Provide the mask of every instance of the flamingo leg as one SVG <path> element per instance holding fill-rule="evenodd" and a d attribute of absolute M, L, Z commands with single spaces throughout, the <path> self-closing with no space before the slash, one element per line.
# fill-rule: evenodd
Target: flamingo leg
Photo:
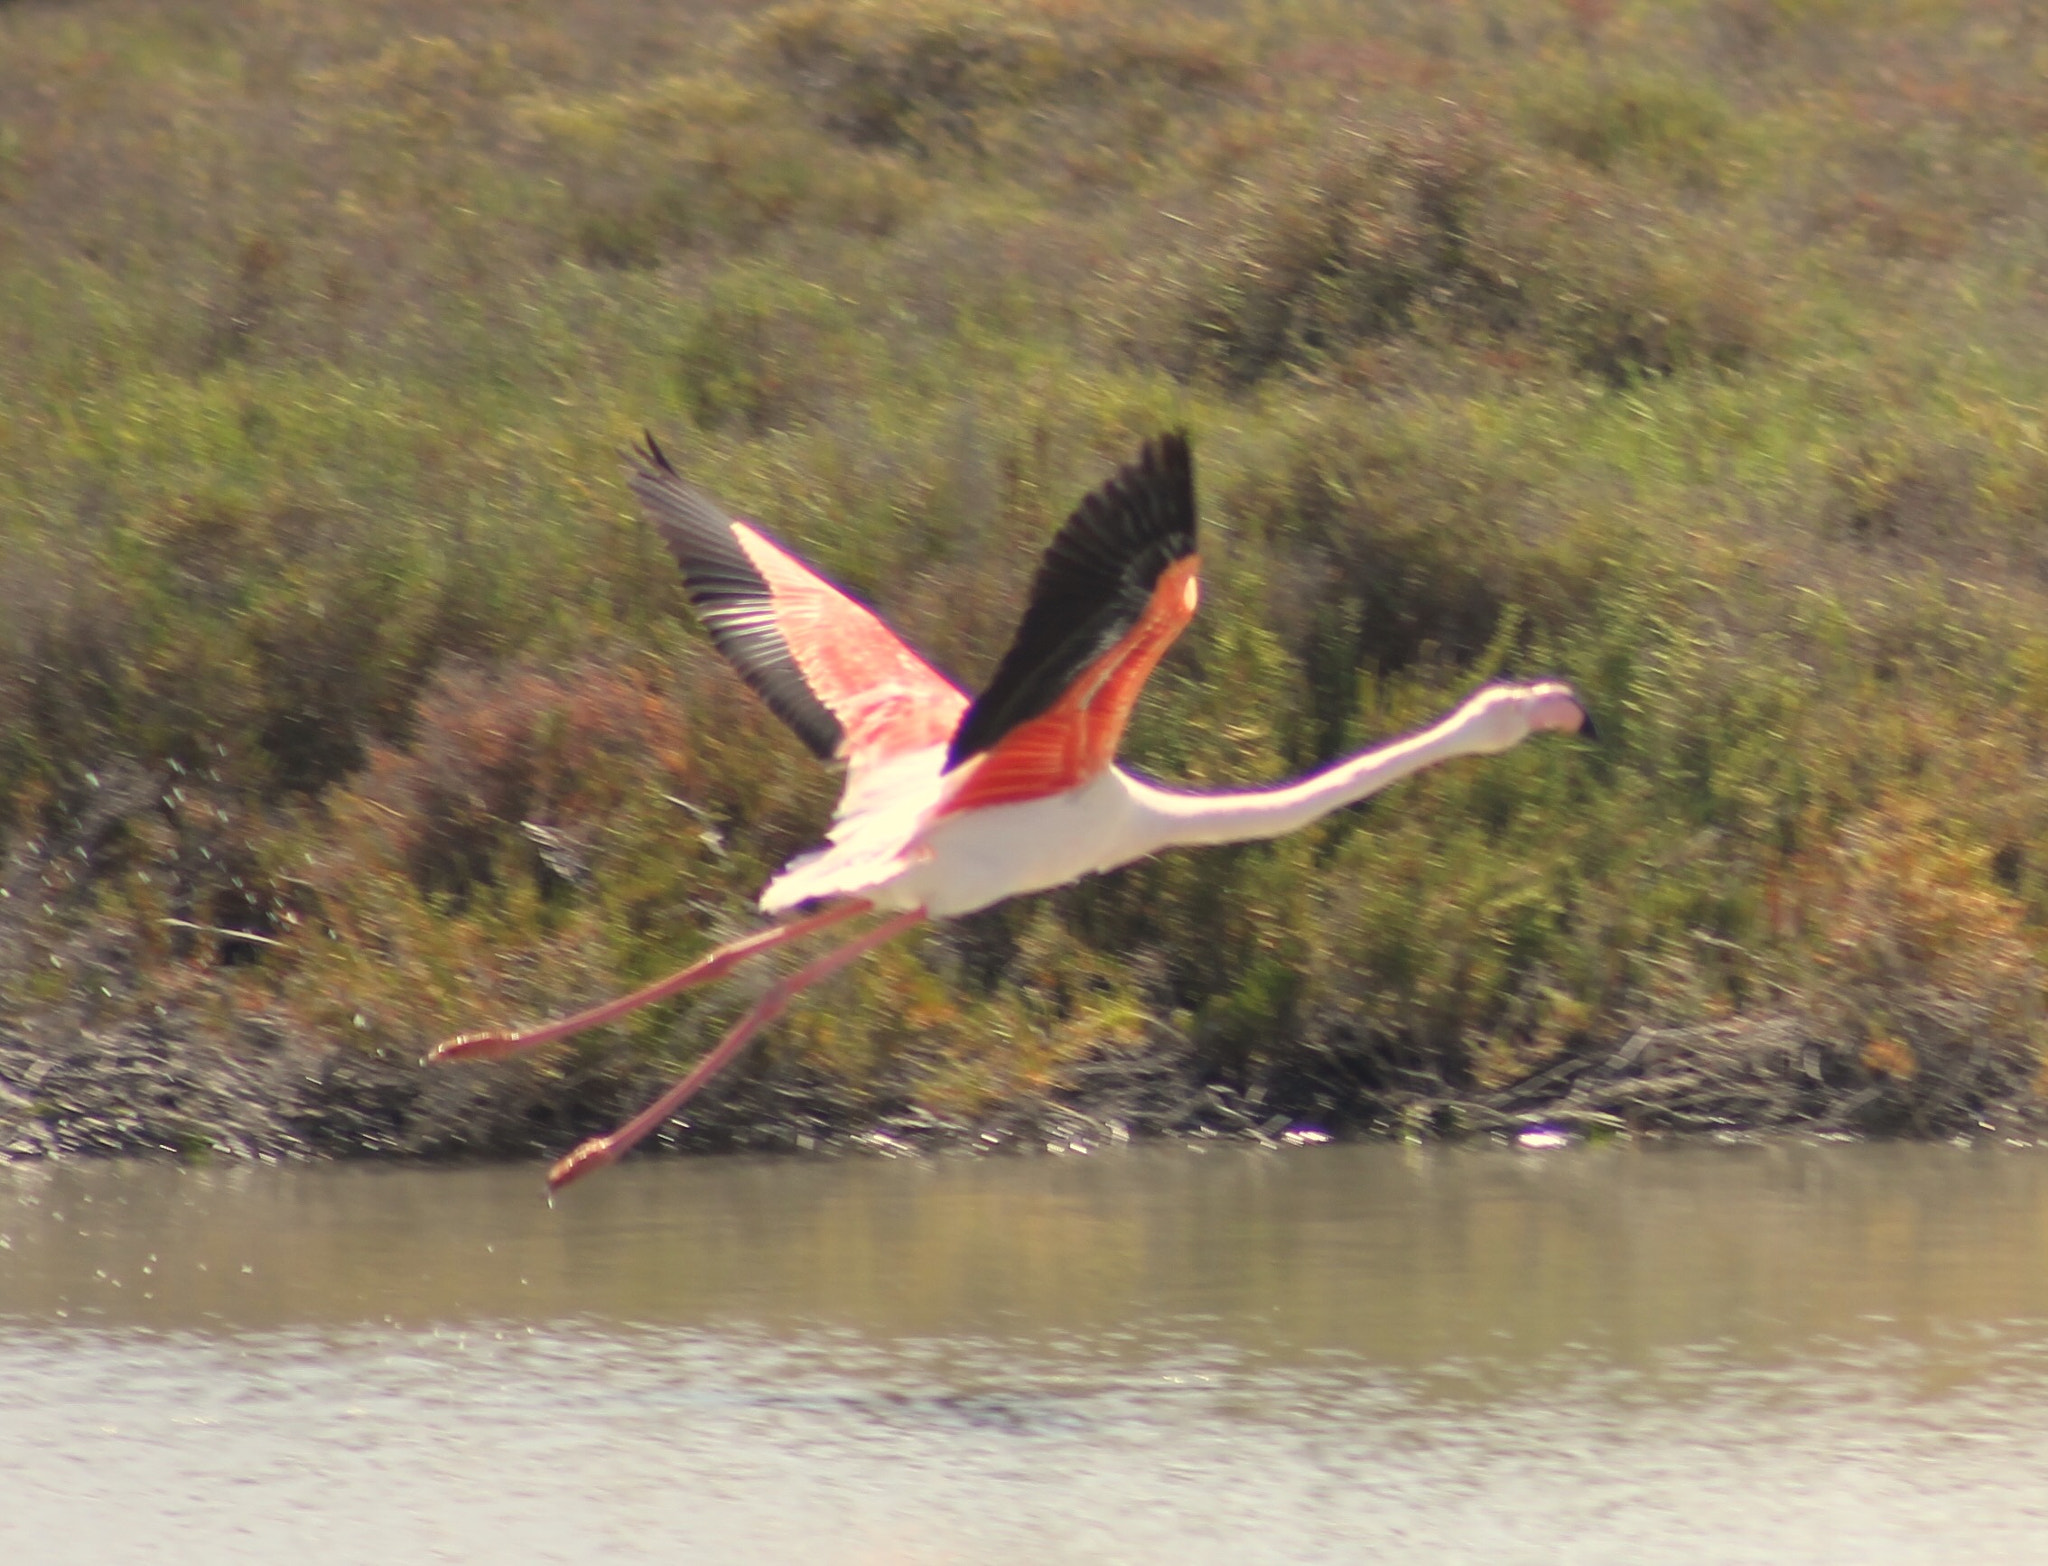
<path fill-rule="evenodd" d="M 548 1183 L 551 1192 L 594 1170 L 609 1165 L 667 1121 L 742 1050 L 752 1037 L 784 1011 L 797 994 L 924 919 L 921 910 L 900 914 L 827 953 L 772 986 L 739 1021 L 715 1049 L 703 1058 L 690 1072 L 642 1112 L 610 1134 L 585 1140 L 549 1170 Z"/>
<path fill-rule="evenodd" d="M 515 1032 L 465 1033 L 440 1043 L 425 1058 L 427 1064 L 459 1059 L 497 1059 L 543 1045 L 594 1027 L 718 977 L 745 960 L 869 910 L 872 905 L 863 899 L 854 899 L 741 938 L 720 947 L 693 964 L 639 990 L 532 1029 Z"/>

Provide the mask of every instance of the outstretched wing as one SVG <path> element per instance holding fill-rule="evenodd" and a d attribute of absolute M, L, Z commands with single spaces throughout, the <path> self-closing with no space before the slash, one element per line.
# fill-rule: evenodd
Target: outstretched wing
<path fill-rule="evenodd" d="M 1039 568 L 1015 641 L 953 735 L 946 765 L 962 776 L 942 807 L 946 812 L 1040 797 L 1074 787 L 1110 765 L 1137 696 L 1153 668 L 1192 616 L 1200 596 L 1192 460 L 1185 434 L 1174 433 L 1146 443 L 1137 459 L 1084 499 L 1057 534 Z"/>
<path fill-rule="evenodd" d="M 748 524 L 729 517 L 714 501 L 683 481 L 649 434 L 630 474 L 630 485 L 682 571 L 688 596 L 714 642 L 745 680 L 821 759 L 844 761 L 857 774 L 903 754 L 943 744 L 958 726 L 968 697 L 903 643 L 881 620 Z"/>

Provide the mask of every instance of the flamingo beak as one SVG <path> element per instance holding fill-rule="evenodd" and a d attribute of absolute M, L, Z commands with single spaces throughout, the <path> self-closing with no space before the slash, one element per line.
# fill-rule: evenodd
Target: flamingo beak
<path fill-rule="evenodd" d="M 1560 681 L 1546 681 L 1522 688 L 1532 700 L 1528 710 L 1528 726 L 1531 731 L 1546 731 L 1580 735 L 1588 739 L 1598 739 L 1593 719 L 1582 698 L 1568 685 Z"/>

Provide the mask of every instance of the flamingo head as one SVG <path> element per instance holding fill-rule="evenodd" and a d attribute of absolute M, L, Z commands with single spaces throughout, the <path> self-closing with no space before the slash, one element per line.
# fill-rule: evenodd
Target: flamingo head
<path fill-rule="evenodd" d="M 1591 717 L 1574 689 L 1559 680 L 1529 683 L 1494 685 L 1477 692 L 1462 708 L 1456 718 L 1472 752 L 1495 753 L 1507 750 L 1531 734 L 1548 731 L 1582 734 L 1588 738 L 1597 738 Z"/>

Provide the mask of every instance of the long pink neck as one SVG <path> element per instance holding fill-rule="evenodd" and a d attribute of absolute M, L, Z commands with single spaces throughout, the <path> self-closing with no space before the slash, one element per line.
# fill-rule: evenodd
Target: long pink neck
<path fill-rule="evenodd" d="M 1479 734 L 1463 708 L 1430 728 L 1345 760 L 1297 782 L 1268 789 L 1235 793 L 1197 794 L 1160 789 L 1133 779 L 1132 790 L 1154 841 L 1146 852 L 1173 846 L 1210 845 L 1278 837 L 1307 826 L 1324 815 L 1362 799 L 1422 769 L 1453 757 L 1501 748 Z"/>

